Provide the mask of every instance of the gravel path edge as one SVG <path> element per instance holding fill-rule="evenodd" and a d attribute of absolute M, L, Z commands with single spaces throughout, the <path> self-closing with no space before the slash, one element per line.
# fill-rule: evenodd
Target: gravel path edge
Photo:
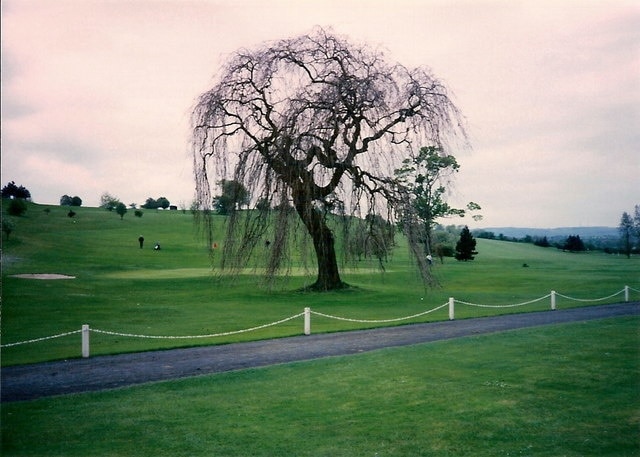
<path fill-rule="evenodd" d="M 150 382 L 160 381 L 327 357 L 360 353 L 388 347 L 403 346 L 531 327 L 624 316 L 640 316 L 640 302 L 632 302 L 557 310 L 438 322 L 325 334 L 320 334 L 241 343 L 114 355 L 5 367 L 0 372 L 2 402 L 24 401 L 51 396 L 118 388 Z"/>

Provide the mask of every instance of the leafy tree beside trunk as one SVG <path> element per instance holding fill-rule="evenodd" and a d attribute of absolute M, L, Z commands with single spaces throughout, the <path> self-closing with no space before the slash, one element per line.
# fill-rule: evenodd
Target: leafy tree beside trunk
<path fill-rule="evenodd" d="M 317 279 L 310 289 L 319 290 L 341 289 L 345 286 L 339 273 L 336 236 L 350 231 L 336 229 L 338 224 L 369 216 L 379 216 L 394 224 L 406 198 L 392 173 L 425 144 L 441 151 L 456 138 L 466 141 L 460 113 L 452 102 L 444 85 L 425 68 L 408 68 L 396 63 L 389 63 L 381 52 L 366 45 L 355 45 L 318 27 L 310 34 L 269 43 L 255 49 L 237 51 L 223 68 L 213 88 L 199 97 L 192 115 L 192 138 L 197 200 L 204 218 L 211 216 L 212 184 L 228 179 L 242 184 L 251 196 L 251 210 L 234 212 L 228 219 L 223 249 L 223 265 L 238 271 L 246 265 L 262 238 L 274 237 L 266 260 L 268 277 L 273 277 L 284 269 L 290 243 L 299 227 L 304 230 L 311 242 L 317 263 Z M 422 251 L 412 248 L 426 282 L 431 278 Z M 211 232 L 212 224 L 203 221 L 211 242 L 215 235 Z M 289 217 L 291 206 L 296 212 L 298 224 Z M 409 231 L 412 246 L 417 238 Z M 340 245 L 349 246 L 345 239 Z"/>
<path fill-rule="evenodd" d="M 446 201 L 446 194 L 450 185 L 453 175 L 459 171 L 460 166 L 453 155 L 444 153 L 441 149 L 432 146 L 421 148 L 416 156 L 404 160 L 401 168 L 394 172 L 400 184 L 404 187 L 409 196 L 409 209 L 405 214 L 403 223 L 417 224 L 420 228 L 422 233 L 421 239 L 426 254 L 431 254 L 435 245 L 432 234 L 438 218 L 454 216 L 464 217 L 468 211 L 476 211 L 482 209 L 477 203 L 469 202 L 466 209 L 460 209 L 450 206 Z M 473 216 L 474 220 L 479 220 L 483 217 L 477 214 Z"/>

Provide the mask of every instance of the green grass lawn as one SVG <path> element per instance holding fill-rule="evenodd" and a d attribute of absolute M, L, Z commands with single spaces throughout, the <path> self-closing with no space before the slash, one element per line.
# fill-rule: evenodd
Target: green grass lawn
<path fill-rule="evenodd" d="M 15 219 L 15 231 L 2 245 L 2 344 L 8 344 L 78 330 L 87 323 L 91 328 L 133 334 L 178 336 L 223 333 L 258 326 L 301 313 L 306 306 L 318 312 L 350 318 L 369 320 L 391 319 L 420 313 L 446 303 L 449 297 L 473 303 L 499 305 L 519 303 L 541 297 L 554 290 L 572 297 L 587 299 L 605 297 L 628 285 L 640 291 L 640 260 L 595 253 L 574 254 L 518 243 L 478 240 L 479 255 L 473 262 L 460 262 L 450 259 L 433 267 L 441 286 L 426 291 L 413 268 L 401 236 L 383 274 L 370 261 L 343 265 L 343 279 L 355 287 L 346 291 L 317 294 L 297 291 L 316 279 L 305 263 L 291 263 L 291 277 L 269 290 L 254 269 L 236 278 L 213 276 L 206 244 L 194 225 L 191 214 L 178 211 L 145 211 L 143 218 L 134 217 L 131 211 L 121 220 L 118 215 L 96 208 L 78 208 L 76 218 L 68 218 L 66 208 L 30 204 L 25 216 Z M 216 344 L 302 334 L 302 317 L 260 331 L 207 339 L 183 340 L 138 339 L 91 333 L 91 351 L 94 355 L 204 344 Z M 43 342 L 2 348 L 2 366 L 80 356 L 80 336 L 76 334 Z M 457 319 L 509 312 L 525 312 L 549 309 L 549 299 L 525 307 L 493 309 L 456 306 Z M 313 332 L 329 332 L 391 324 L 354 323 L 313 316 Z M 49 281 L 14 278 L 19 273 L 55 273 L 71 275 L 77 279 Z M 448 319 L 446 308 L 409 322 Z M 588 305 L 558 297 L 557 308 Z M 137 239 L 142 234 L 146 238 L 145 249 L 139 249 Z M 216 228 L 221 235 L 223 218 L 216 219 Z M 152 251 L 156 241 L 162 245 L 162 251 Z M 640 299 L 640 293 L 632 291 L 631 299 Z M 607 302 L 622 301 L 621 294 Z"/>
<path fill-rule="evenodd" d="M 640 318 L 627 317 L 528 329 L 324 359 L 146 385 L 110 391 L 72 395 L 2 405 L 2 455 L 9 456 L 290 456 L 446 456 L 627 457 L 640 455 Z"/>

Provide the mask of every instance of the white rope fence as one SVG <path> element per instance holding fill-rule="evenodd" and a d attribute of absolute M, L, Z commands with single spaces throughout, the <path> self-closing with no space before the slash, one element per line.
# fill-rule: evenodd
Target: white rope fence
<path fill-rule="evenodd" d="M 309 307 L 304 308 L 304 312 L 293 315 L 277 321 L 249 328 L 239 330 L 209 334 L 172 336 L 150 335 L 117 332 L 99 329 L 92 329 L 85 323 L 81 329 L 50 336 L 11 343 L 1 344 L 0 348 L 4 348 L 44 341 L 80 333 L 82 334 L 82 357 L 86 358 L 90 355 L 89 340 L 90 332 L 114 336 L 151 339 L 191 339 L 214 338 L 250 332 L 278 325 L 300 317 L 304 315 L 304 335 L 311 335 L 311 314 L 326 318 L 343 321 L 359 323 L 390 323 L 414 319 L 439 310 L 449 306 L 449 320 L 455 320 L 455 303 L 468 306 L 486 308 L 510 308 L 528 305 L 550 298 L 551 311 L 556 309 L 556 297 L 561 297 L 565 299 L 581 302 L 594 302 L 607 300 L 624 293 L 624 301 L 628 303 L 630 290 L 640 294 L 640 290 L 625 286 L 623 289 L 605 297 L 593 299 L 584 299 L 567 296 L 553 291 L 539 298 L 515 304 L 495 305 L 480 304 L 467 302 L 450 297 L 448 302 L 442 305 L 423 312 L 403 317 L 387 319 L 358 319 L 336 316 L 315 311 L 311 311 Z"/>
<path fill-rule="evenodd" d="M 523 306 L 541 301 L 550 297 L 551 297 L 551 293 L 542 297 L 532 300 L 525 302 L 515 304 L 503 305 L 491 305 L 479 304 L 471 303 L 459 300 L 454 300 L 458 303 L 466 305 L 475 307 L 488 308 L 507 308 Z"/>
<path fill-rule="evenodd" d="M 17 342 L 4 344 L 0 345 L 1 348 L 15 346 L 32 343 L 53 339 L 66 336 L 73 334 L 79 333 L 83 330 L 76 330 L 59 334 L 40 338 Z"/>
<path fill-rule="evenodd" d="M 243 333 L 260 330 L 261 329 L 277 325 L 302 316 L 304 315 L 304 313 L 300 313 L 281 320 L 254 327 L 240 330 L 218 333 L 212 334 L 196 335 L 174 336 L 147 335 L 124 333 L 95 329 L 91 329 L 92 332 L 110 335 L 135 338 L 158 339 L 188 339 L 211 338 L 226 336 Z"/>
<path fill-rule="evenodd" d="M 411 319 L 419 317 L 425 315 L 443 308 L 449 305 L 446 302 L 445 304 L 427 311 L 409 316 L 397 318 L 378 320 L 371 320 L 355 319 L 335 316 L 314 311 L 310 313 L 327 318 L 344 321 L 360 323 L 386 323 L 397 322 Z"/>
<path fill-rule="evenodd" d="M 597 299 L 584 299 L 576 298 L 568 296 L 558 293 L 556 293 L 556 295 L 561 297 L 567 299 L 580 302 L 594 302 L 606 300 L 612 298 L 625 292 L 624 288 L 623 290 L 615 293 L 606 297 L 604 297 Z"/>

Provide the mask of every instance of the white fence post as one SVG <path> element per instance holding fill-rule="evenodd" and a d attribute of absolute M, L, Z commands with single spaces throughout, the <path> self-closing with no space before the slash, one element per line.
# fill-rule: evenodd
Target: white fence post
<path fill-rule="evenodd" d="M 304 334 L 306 335 L 310 335 L 311 333 L 311 314 L 310 309 L 309 307 L 305 307 L 304 312 Z"/>
<path fill-rule="evenodd" d="M 455 301 L 453 297 L 450 297 L 449 300 L 449 320 L 454 320 L 455 317 L 454 304 Z"/>
<path fill-rule="evenodd" d="M 625 302 L 628 302 L 629 300 L 629 286 L 625 284 L 624 291 Z"/>
<path fill-rule="evenodd" d="M 553 289 L 550 294 L 551 298 L 551 310 L 556 310 L 556 293 Z"/>
<path fill-rule="evenodd" d="M 87 324 L 83 324 L 82 327 L 82 357 L 87 359 L 90 355 L 90 347 L 89 338 L 90 332 L 89 325 Z"/>

